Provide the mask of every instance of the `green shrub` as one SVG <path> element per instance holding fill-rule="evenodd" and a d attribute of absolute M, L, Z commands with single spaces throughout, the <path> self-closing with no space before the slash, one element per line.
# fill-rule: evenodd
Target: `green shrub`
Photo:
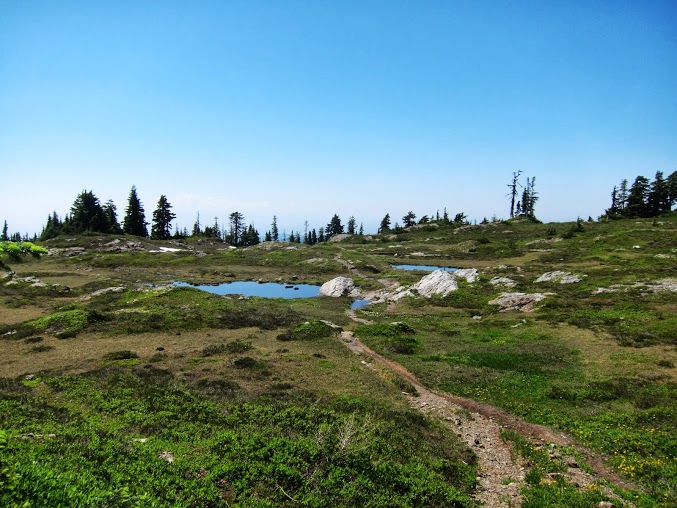
<path fill-rule="evenodd" d="M 103 357 L 104 360 L 114 361 L 119 360 L 135 359 L 139 357 L 137 353 L 129 350 L 122 350 L 108 353 L 106 353 Z"/>

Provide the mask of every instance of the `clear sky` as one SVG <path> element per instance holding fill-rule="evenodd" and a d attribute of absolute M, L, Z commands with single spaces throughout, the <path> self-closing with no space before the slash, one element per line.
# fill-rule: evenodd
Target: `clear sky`
<path fill-rule="evenodd" d="M 64 216 L 80 190 L 92 190 L 102 202 L 113 198 L 121 220 L 131 186 L 135 184 L 149 220 L 161 194 L 173 205 L 179 227 L 191 228 L 198 210 L 204 225 L 238 210 L 264 234 L 276 214 L 281 229 L 320 228 L 337 212 L 345 224 L 351 214 L 372 233 L 387 212 L 397 221 L 410 209 L 418 215 L 463 211 L 472 219 L 508 216 L 507 184 L 514 170 L 536 178 L 537 216 L 545 221 L 597 217 L 610 203 L 609 193 L 621 179 L 677 170 L 677 1 L 508 1 L 302 0 L 136 1 L 0 0 L 0 220 L 7 220 L 10 232 L 39 232 L 51 210 Z"/>

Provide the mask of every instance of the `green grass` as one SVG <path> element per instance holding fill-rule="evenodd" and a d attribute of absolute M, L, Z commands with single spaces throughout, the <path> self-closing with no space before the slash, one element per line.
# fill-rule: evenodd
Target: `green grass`
<path fill-rule="evenodd" d="M 46 377 L 31 388 L 7 378 L 0 383 L 0 424 L 6 431 L 0 435 L 0 478 L 11 486 L 0 491 L 3 506 L 28 501 L 33 506 L 149 505 L 156 506 L 223 506 L 228 502 L 244 506 L 324 506 L 328 500 L 343 506 L 472 506 L 467 493 L 474 480 L 471 456 L 436 425 L 408 411 L 395 411 L 362 399 L 339 399 L 308 405 L 252 399 L 242 403 L 228 403 L 210 395 L 239 389 L 231 383 L 201 383 L 196 390 L 176 380 L 170 372 L 159 369 L 108 367 L 77 376 Z M 41 434 L 39 438 L 21 439 L 27 433 Z"/>

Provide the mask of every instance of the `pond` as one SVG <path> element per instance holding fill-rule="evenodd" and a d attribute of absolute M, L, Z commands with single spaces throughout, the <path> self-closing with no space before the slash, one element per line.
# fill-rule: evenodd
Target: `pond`
<path fill-rule="evenodd" d="M 418 271 L 427 271 L 431 272 L 437 270 L 442 270 L 448 272 L 454 272 L 458 270 L 457 268 L 447 267 L 428 265 L 417 265 L 404 264 L 400 265 L 391 265 L 393 268 L 401 270 Z"/>
<path fill-rule="evenodd" d="M 279 298 L 290 299 L 315 297 L 319 295 L 320 286 L 315 285 L 303 284 L 263 283 L 252 281 L 237 281 L 213 285 L 196 285 L 183 282 L 174 282 L 175 286 L 192 287 L 208 292 L 219 295 L 239 295 L 272 298 Z"/>
<path fill-rule="evenodd" d="M 362 299 L 358 299 L 353 301 L 350 308 L 353 310 L 356 310 L 361 308 L 369 304 L 371 302 L 370 301 Z"/>

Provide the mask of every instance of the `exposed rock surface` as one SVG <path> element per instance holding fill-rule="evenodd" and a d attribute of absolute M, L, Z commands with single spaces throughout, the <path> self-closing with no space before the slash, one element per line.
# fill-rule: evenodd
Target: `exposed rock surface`
<path fill-rule="evenodd" d="M 581 277 L 574 275 L 569 272 L 559 271 L 555 271 L 551 272 L 546 272 L 534 281 L 537 283 L 542 282 L 553 282 L 551 281 L 559 282 L 560 284 L 564 284 L 579 283 L 582 279 Z"/>
<path fill-rule="evenodd" d="M 488 302 L 491 305 L 495 305 L 500 307 L 500 312 L 515 310 L 523 312 L 530 312 L 534 310 L 534 304 L 543 300 L 548 294 L 535 293 L 531 294 L 514 292 L 516 293 L 503 293 L 497 298 Z"/>
<path fill-rule="evenodd" d="M 354 286 L 354 282 L 351 278 L 339 276 L 323 284 L 320 289 L 320 296 L 337 297 L 347 295 L 352 297 L 356 297 L 360 295 L 360 291 Z"/>
<path fill-rule="evenodd" d="M 105 294 L 115 292 L 113 293 L 121 292 L 125 291 L 126 287 L 107 287 L 109 288 L 104 288 L 96 291 L 88 295 L 83 296 L 81 299 L 84 300 L 88 300 L 94 297 L 97 297 Z"/>
<path fill-rule="evenodd" d="M 425 276 L 418 282 L 412 286 L 411 291 L 428 298 L 434 295 L 446 295 L 458 289 L 458 287 L 455 274 L 441 270 L 436 270 Z"/>
<path fill-rule="evenodd" d="M 513 280 L 509 278 L 505 277 L 493 277 L 489 282 L 490 284 L 495 286 L 498 285 L 507 287 L 511 288 L 516 286 L 517 283 Z"/>
<path fill-rule="evenodd" d="M 593 291 L 593 294 L 609 293 L 613 293 L 621 291 L 626 291 L 639 289 L 640 290 L 645 290 L 653 292 L 677 292 L 677 279 L 673 278 L 668 278 L 653 282 L 636 282 L 632 284 L 614 284 L 607 288 L 600 287 Z"/>
<path fill-rule="evenodd" d="M 85 253 L 85 247 L 72 247 L 70 248 L 49 248 L 47 256 L 66 257 L 70 257 L 80 255 Z"/>
<path fill-rule="evenodd" d="M 477 281 L 478 277 L 478 270 L 473 268 L 469 268 L 467 269 L 460 269 L 452 273 L 455 278 L 464 278 L 469 283 L 473 283 Z"/>

